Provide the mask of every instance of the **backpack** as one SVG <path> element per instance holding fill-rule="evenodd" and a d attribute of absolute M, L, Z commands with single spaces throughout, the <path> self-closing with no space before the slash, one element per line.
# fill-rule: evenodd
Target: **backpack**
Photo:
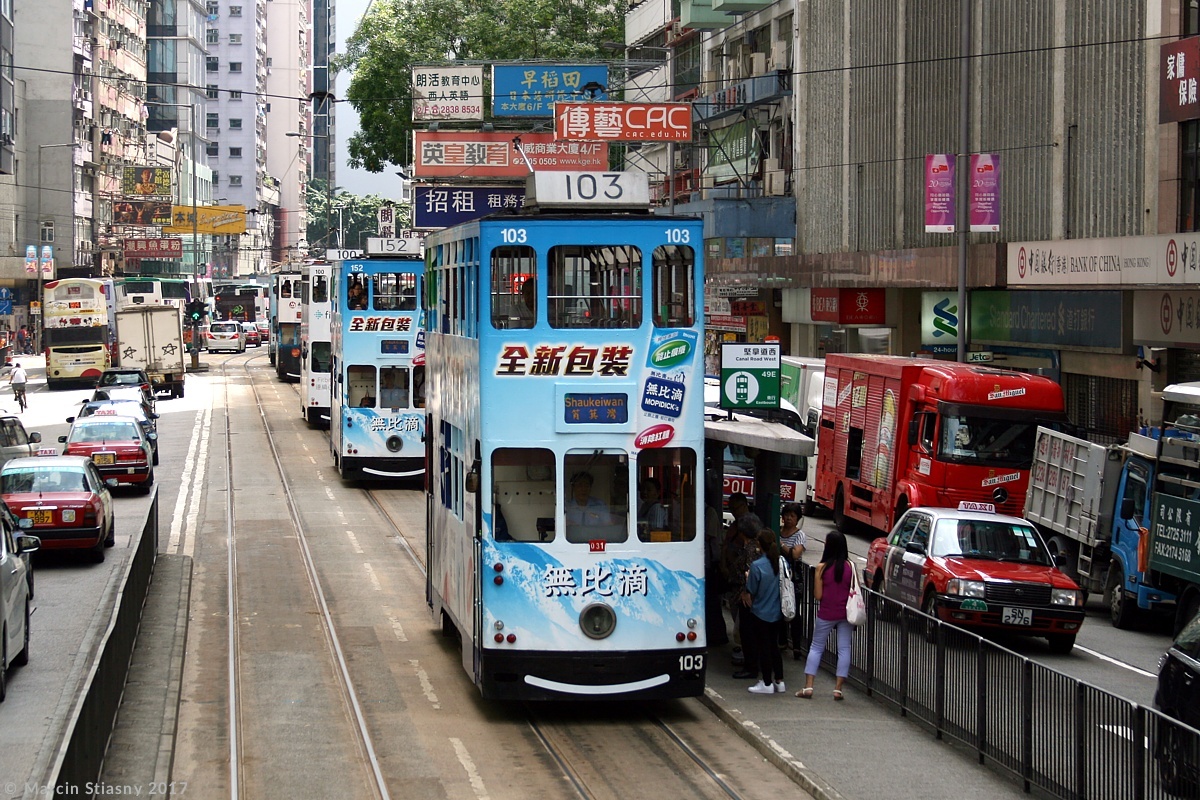
<path fill-rule="evenodd" d="M 794 583 L 792 579 L 792 570 L 785 557 L 780 555 L 779 564 L 779 583 L 781 606 L 781 611 L 784 619 L 790 621 L 795 618 L 797 609 Z"/>

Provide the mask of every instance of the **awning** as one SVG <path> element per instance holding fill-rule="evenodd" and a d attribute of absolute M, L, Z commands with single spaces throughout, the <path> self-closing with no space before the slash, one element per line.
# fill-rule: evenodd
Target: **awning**
<path fill-rule="evenodd" d="M 734 414 L 733 419 L 728 419 L 724 416 L 707 415 L 705 419 L 705 440 L 712 440 L 784 454 L 806 457 L 815 454 L 815 442 L 811 437 L 796 431 L 781 423 L 767 421 L 753 417 Z"/>

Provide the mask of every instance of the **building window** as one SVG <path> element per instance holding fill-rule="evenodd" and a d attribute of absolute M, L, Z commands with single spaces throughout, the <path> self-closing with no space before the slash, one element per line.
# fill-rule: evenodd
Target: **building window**
<path fill-rule="evenodd" d="M 1180 146 L 1180 195 L 1178 228 L 1180 232 L 1200 230 L 1200 163 L 1200 120 L 1191 120 L 1179 124 Z"/>
<path fill-rule="evenodd" d="M 242 42 L 242 34 L 232 34 L 232 32 L 229 36 L 229 43 L 232 45 L 240 45 Z"/>
<path fill-rule="evenodd" d="M 212 56 L 206 56 L 206 71 L 211 72 L 217 72 L 219 69 L 219 58 Z"/>
<path fill-rule="evenodd" d="M 242 118 L 229 118 L 229 128 L 232 130 L 238 130 L 242 129 Z"/>
<path fill-rule="evenodd" d="M 207 28 L 205 34 L 205 40 L 207 44 L 218 44 L 220 31 L 216 28 Z"/>
<path fill-rule="evenodd" d="M 272 57 L 266 57 L 265 61 L 265 65 L 269 68 L 273 66 L 273 61 Z"/>
<path fill-rule="evenodd" d="M 242 147 L 229 147 L 229 156 L 232 158 L 242 158 Z"/>
<path fill-rule="evenodd" d="M 242 62 L 234 62 L 230 61 L 229 64 L 229 71 L 232 73 L 240 73 L 242 70 Z"/>
<path fill-rule="evenodd" d="M 242 186 L 242 176 L 238 175 L 230 175 L 229 178 L 229 186 Z"/>
<path fill-rule="evenodd" d="M 214 171 L 212 174 L 212 184 L 215 188 L 219 184 L 219 180 L 220 180 L 218 172 Z"/>
<path fill-rule="evenodd" d="M 230 6 L 229 11 L 229 15 L 232 17 L 242 17 L 242 6 L 238 5 L 239 6 Z"/>
<path fill-rule="evenodd" d="M 219 114 L 213 113 L 206 113 L 206 129 L 219 129 L 220 125 L 219 120 Z"/>
<path fill-rule="evenodd" d="M 1185 0 L 1182 24 L 1183 28 L 1181 32 L 1183 36 L 1192 36 L 1200 33 L 1200 2 L 1197 0 Z"/>
<path fill-rule="evenodd" d="M 206 84 L 206 98 L 211 99 L 219 99 L 219 90 L 217 84 Z"/>
<path fill-rule="evenodd" d="M 211 142 L 206 144 L 206 154 L 211 157 L 212 156 L 219 156 L 219 143 L 215 142 Z"/>
<path fill-rule="evenodd" d="M 209 2 L 206 2 L 206 10 L 207 14 L 211 17 L 216 17 L 219 13 L 219 4 L 213 0 L 209 0 Z"/>

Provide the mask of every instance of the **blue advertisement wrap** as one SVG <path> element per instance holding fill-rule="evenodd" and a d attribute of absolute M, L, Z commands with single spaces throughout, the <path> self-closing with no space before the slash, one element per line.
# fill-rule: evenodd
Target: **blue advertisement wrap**
<path fill-rule="evenodd" d="M 607 100 L 608 70 L 607 65 L 565 65 L 532 64 L 526 65 L 493 66 L 493 87 L 492 114 L 497 117 L 549 117 L 553 115 L 553 104 L 557 101 Z"/>
<path fill-rule="evenodd" d="M 517 211 L 523 206 L 525 191 L 524 187 L 415 186 L 413 212 L 413 227 L 417 229 L 439 229 L 474 220 L 499 211 Z"/>

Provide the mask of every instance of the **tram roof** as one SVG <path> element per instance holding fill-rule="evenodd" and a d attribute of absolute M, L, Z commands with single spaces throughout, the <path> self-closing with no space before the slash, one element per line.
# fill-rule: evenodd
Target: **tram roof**
<path fill-rule="evenodd" d="M 790 428 L 786 425 L 749 416 L 734 414 L 731 420 L 725 416 L 705 415 L 705 438 L 741 446 L 804 457 L 813 455 L 815 451 L 815 442 L 811 437 Z"/>

